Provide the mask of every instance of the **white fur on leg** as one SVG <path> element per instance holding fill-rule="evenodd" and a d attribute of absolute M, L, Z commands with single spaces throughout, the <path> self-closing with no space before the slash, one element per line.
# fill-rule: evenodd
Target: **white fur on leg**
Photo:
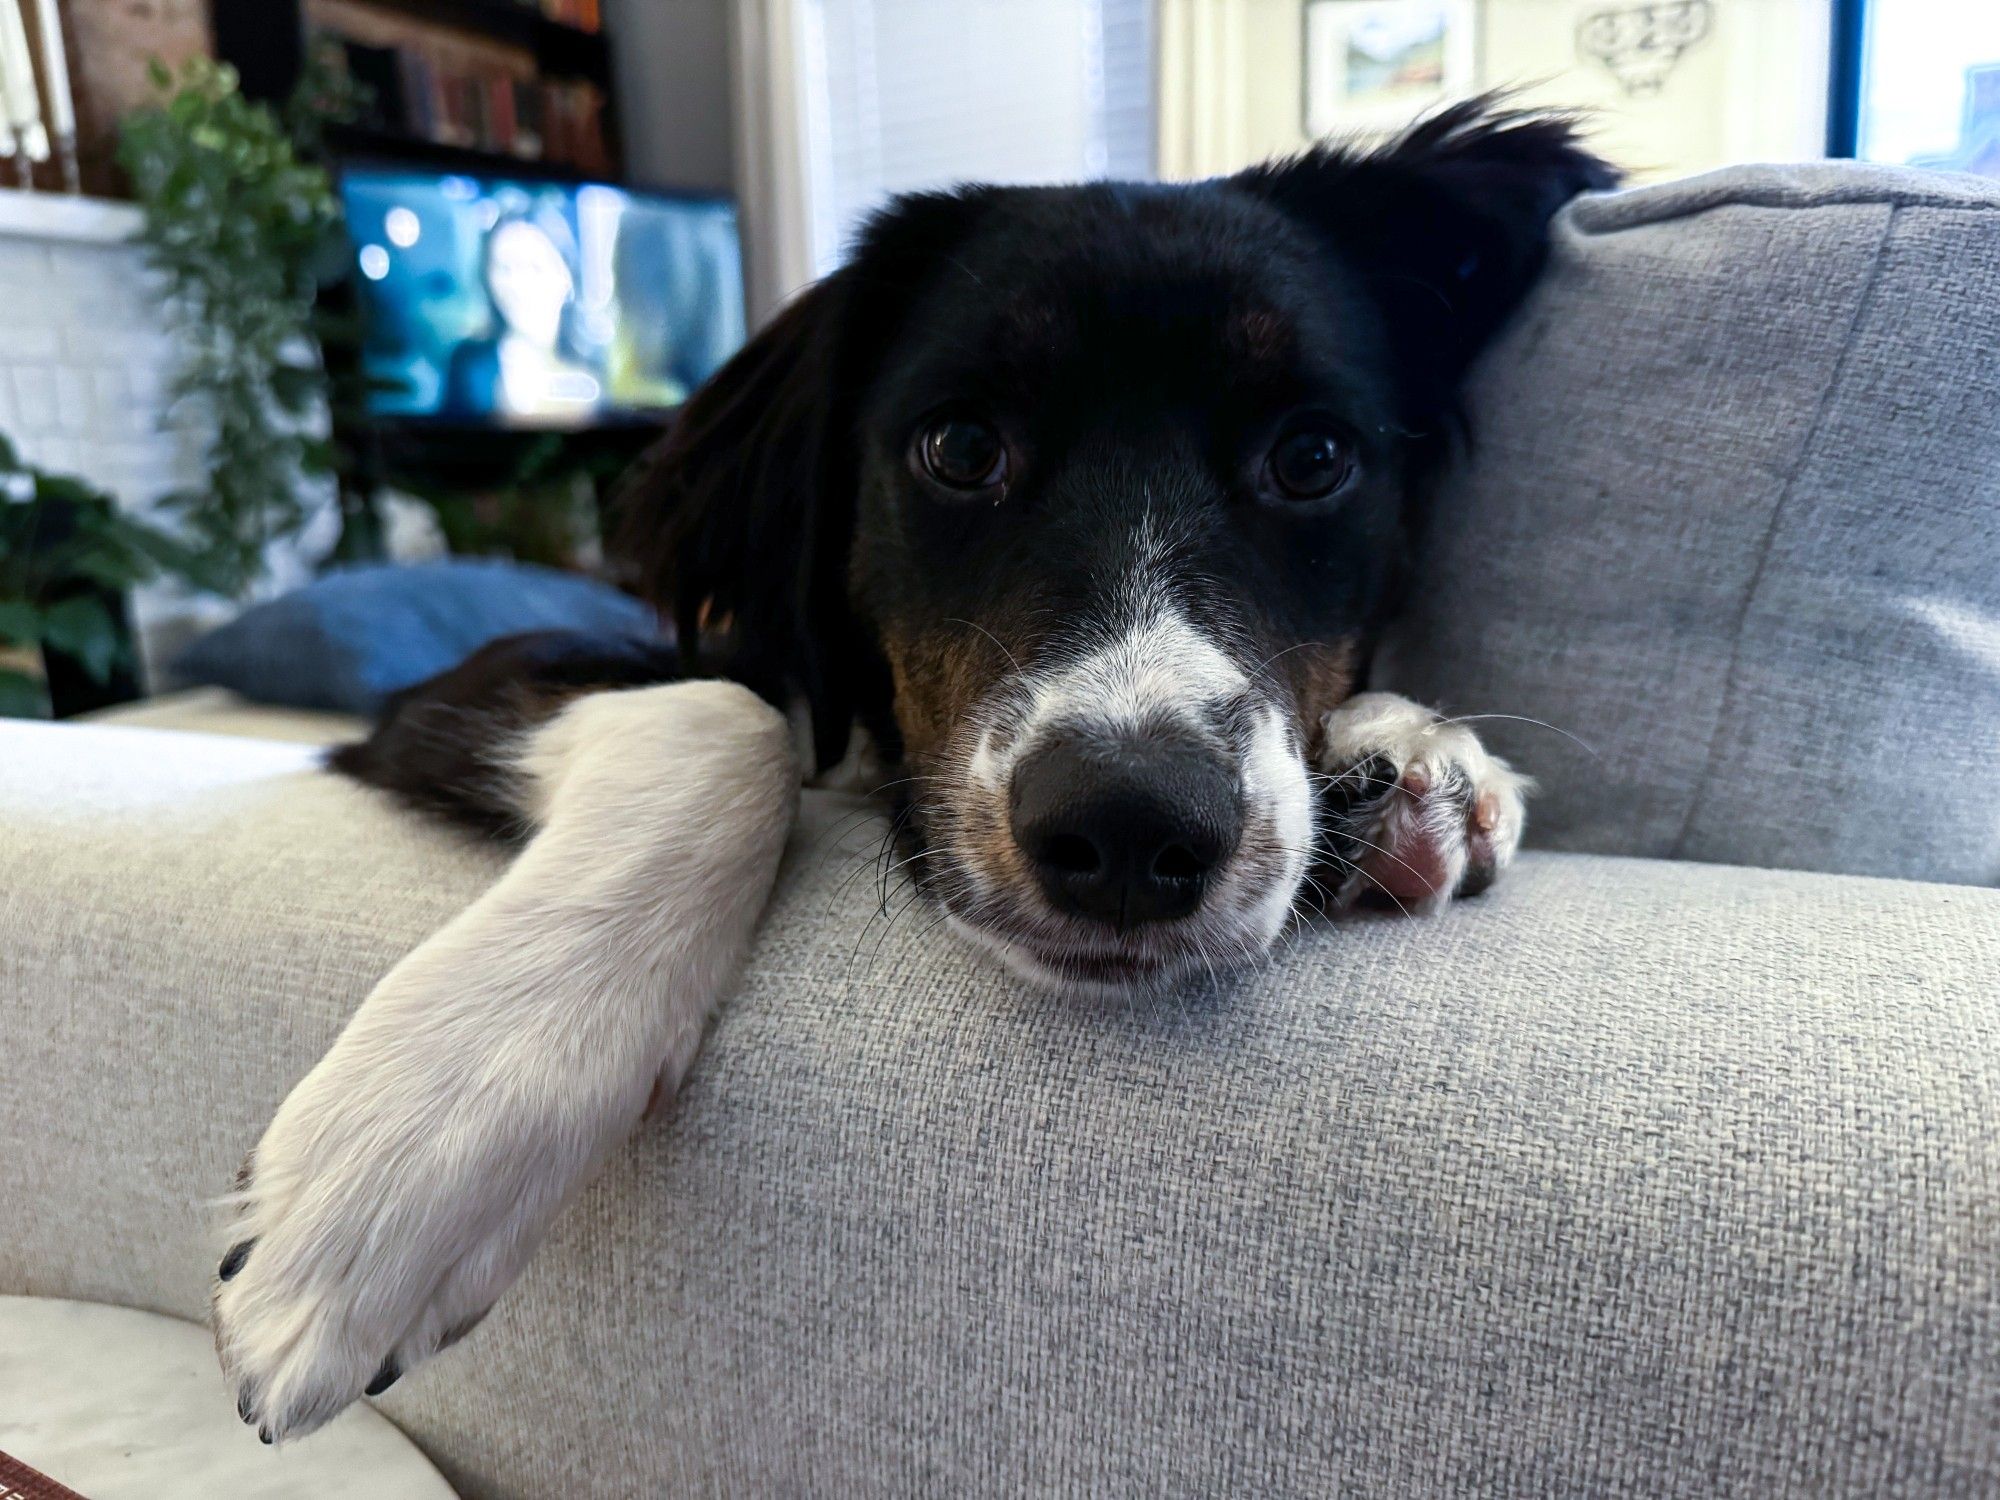
<path fill-rule="evenodd" d="M 1526 802 L 1534 781 L 1489 752 L 1471 729 L 1399 695 L 1373 691 L 1355 696 L 1324 717 L 1319 769 L 1331 777 L 1353 808 L 1332 831 L 1335 841 L 1351 842 L 1351 872 L 1334 891 L 1336 906 L 1349 906 L 1369 891 L 1380 891 L 1407 913 L 1439 911 L 1456 894 L 1482 889 L 1513 861 L 1526 823 Z"/>
<path fill-rule="evenodd" d="M 800 773 L 783 716 L 731 683 L 693 682 L 582 698 L 528 739 L 520 765 L 539 832 L 490 892 L 390 971 L 324 1058 L 287 1098 L 252 1156 L 231 1239 L 251 1247 L 214 1299 L 218 1349 L 247 1419 L 275 1439 L 310 1431 L 346 1407 L 385 1368 L 401 1373 L 481 1316 L 516 1276 L 565 1201 L 637 1123 L 657 1080 L 674 1086 L 693 1058 L 712 1007 L 734 980 L 769 892 L 796 807 Z"/>

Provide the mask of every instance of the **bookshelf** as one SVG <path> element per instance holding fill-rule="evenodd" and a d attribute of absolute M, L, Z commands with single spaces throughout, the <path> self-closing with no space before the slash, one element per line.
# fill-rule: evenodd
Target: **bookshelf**
<path fill-rule="evenodd" d="M 479 172 L 622 179 L 611 48 L 599 22 L 597 0 L 289 0 L 212 0 L 216 54 L 237 68 L 247 96 L 278 103 L 290 96 L 309 58 L 319 56 L 354 79 L 373 102 L 364 118 L 329 132 L 329 145 L 338 155 L 419 162 Z"/>

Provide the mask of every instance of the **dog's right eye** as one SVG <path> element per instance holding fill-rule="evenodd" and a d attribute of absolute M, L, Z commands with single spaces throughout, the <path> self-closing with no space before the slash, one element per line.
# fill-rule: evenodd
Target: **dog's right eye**
<path fill-rule="evenodd" d="M 1282 436 L 1269 453 L 1265 468 L 1266 487 L 1276 499 L 1286 502 L 1307 502 L 1327 499 L 1343 491 L 1355 477 L 1357 467 L 1351 447 L 1343 435 L 1327 422 L 1308 419 Z"/>
<path fill-rule="evenodd" d="M 1008 458 L 1004 439 L 993 425 L 975 417 L 954 415 L 931 420 L 917 435 L 914 455 L 923 473 L 934 482 L 952 490 L 975 493 L 1001 489 L 1008 479 Z"/>

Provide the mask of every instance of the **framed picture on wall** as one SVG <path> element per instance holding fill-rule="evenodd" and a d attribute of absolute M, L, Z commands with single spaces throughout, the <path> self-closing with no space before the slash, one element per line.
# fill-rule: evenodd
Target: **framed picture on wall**
<path fill-rule="evenodd" d="M 1479 0 L 1308 0 L 1304 7 L 1304 127 L 1313 136 L 1394 129 L 1441 101 L 1477 91 Z"/>

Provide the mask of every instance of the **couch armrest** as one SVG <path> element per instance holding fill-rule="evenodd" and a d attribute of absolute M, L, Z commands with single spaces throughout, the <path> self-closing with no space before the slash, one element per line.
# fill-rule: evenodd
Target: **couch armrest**
<path fill-rule="evenodd" d="M 383 1400 L 468 1495 L 843 1492 L 1916 1494 L 1992 1492 L 2000 1469 L 2000 891 L 1571 856 L 1530 857 L 1491 895 L 1431 922 L 1368 920 L 1313 933 L 1224 995 L 1145 1006 L 1078 1005 L 1024 991 L 892 893 L 885 921 L 868 864 L 879 830 L 841 800 L 812 794 L 743 992 L 725 1011 L 677 1109 L 613 1161 L 480 1332 Z M 201 1316 L 212 1249 L 202 1206 L 379 973 L 491 879 L 498 857 L 311 770 L 296 749 L 127 730 L 0 726 L 0 1205 L 0 1291 L 86 1296 Z"/>

